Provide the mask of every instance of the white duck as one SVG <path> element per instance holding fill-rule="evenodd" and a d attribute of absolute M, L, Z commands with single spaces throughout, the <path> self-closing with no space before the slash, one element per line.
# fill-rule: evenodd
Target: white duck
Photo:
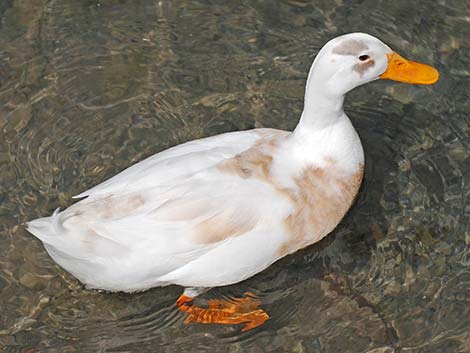
<path fill-rule="evenodd" d="M 346 93 L 356 87 L 379 78 L 386 78 L 409 83 L 430 84 L 438 80 L 438 72 L 430 66 L 409 61 L 401 57 L 378 39 L 364 33 L 352 33 L 332 39 L 319 52 L 312 66 L 307 80 L 304 109 L 299 123 L 293 132 L 270 129 L 257 129 L 223 134 L 182 144 L 150 157 L 76 197 L 85 198 L 61 212 L 29 222 L 28 230 L 42 241 L 50 256 L 61 266 L 89 287 L 113 291 L 141 291 L 152 287 L 176 284 L 187 288 L 177 301 L 178 307 L 189 314 L 187 322 L 246 323 L 244 330 L 261 325 L 269 316 L 258 306 L 258 300 L 251 296 L 231 302 L 211 300 L 207 309 L 196 306 L 192 299 L 206 289 L 236 283 L 256 274 L 283 257 L 320 240 L 336 227 L 352 204 L 361 184 L 364 167 L 364 157 L 360 139 L 343 109 L 343 100 Z"/>

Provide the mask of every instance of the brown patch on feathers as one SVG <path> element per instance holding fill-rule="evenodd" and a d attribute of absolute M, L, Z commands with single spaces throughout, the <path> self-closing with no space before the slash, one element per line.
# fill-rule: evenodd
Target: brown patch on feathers
<path fill-rule="evenodd" d="M 194 228 L 196 239 L 201 243 L 206 244 L 218 242 L 231 237 L 235 237 L 243 234 L 253 229 L 256 225 L 256 221 L 254 218 L 248 219 L 238 217 L 234 212 L 221 212 L 197 224 Z"/>
<path fill-rule="evenodd" d="M 331 158 L 326 167 L 322 168 L 314 167 L 307 167 L 295 180 L 298 190 L 292 196 L 294 200 L 295 209 L 284 221 L 284 225 L 290 237 L 288 241 L 281 245 L 278 250 L 279 256 L 284 256 L 320 240 L 334 229 L 344 216 L 354 201 L 362 180 L 364 168 L 362 164 L 357 172 L 352 175 L 345 174 Z"/>
<path fill-rule="evenodd" d="M 353 71 L 357 72 L 362 77 L 365 72 L 370 68 L 374 66 L 375 64 L 374 60 L 370 59 L 362 63 L 358 63 L 353 66 Z"/>
<path fill-rule="evenodd" d="M 368 46 L 361 42 L 353 39 L 347 39 L 349 40 L 344 40 L 342 41 L 332 49 L 332 53 L 339 55 L 358 55 L 362 52 L 368 49 Z"/>
<path fill-rule="evenodd" d="M 273 156 L 278 146 L 279 137 L 267 133 L 259 142 L 249 149 L 232 158 L 220 163 L 217 167 L 220 171 L 229 174 L 245 179 L 250 178 L 255 178 L 272 185 L 274 191 L 279 193 L 288 198 L 293 205 L 293 211 L 283 222 L 288 235 L 289 239 L 279 247 L 278 254 L 284 256 L 306 246 L 318 241 L 334 229 L 344 216 L 352 204 L 359 189 L 363 175 L 363 164 L 354 175 L 346 174 L 337 164 L 336 160 L 330 157 L 325 158 L 326 167 L 308 167 L 294 180 L 297 187 L 295 190 L 280 187 L 271 176 L 270 172 Z M 229 237 L 242 235 L 256 227 L 256 220 L 237 218 L 235 214 L 226 214 L 222 213 L 199 223 L 195 228 L 197 239 L 203 243 L 210 243 L 223 240 Z"/>
<path fill-rule="evenodd" d="M 278 139 L 287 136 L 289 133 L 282 131 L 268 131 L 260 131 L 260 140 L 250 148 L 239 154 L 218 164 L 217 167 L 221 172 L 239 177 L 244 179 L 255 178 L 274 185 L 270 177 L 270 169 L 274 154 L 278 146 Z M 204 244 L 216 242 L 223 240 L 227 238 L 241 235 L 253 229 L 256 225 L 256 219 L 247 219 L 239 217 L 233 212 L 222 212 L 197 224 L 194 228 L 196 238 L 199 242 Z M 281 189 L 277 191 L 283 192 Z"/>

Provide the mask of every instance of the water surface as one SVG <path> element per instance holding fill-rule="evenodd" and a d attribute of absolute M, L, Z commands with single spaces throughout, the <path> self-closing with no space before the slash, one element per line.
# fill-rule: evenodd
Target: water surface
<path fill-rule="evenodd" d="M 293 0 L 277 1 L 145 1 L 3 0 L 0 4 L 0 351 L 11 352 L 381 352 L 470 352 L 470 340 L 469 125 L 470 85 L 470 4 L 468 0 L 326 1 Z M 376 35 L 405 56 L 434 65 L 441 71 L 441 80 L 435 86 L 423 87 L 387 82 L 375 82 L 350 93 L 345 106 L 362 139 L 366 154 L 366 175 L 359 199 L 341 225 L 322 242 L 277 262 L 266 271 L 242 283 L 209 291 L 204 299 L 238 296 L 249 290 L 258 295 L 272 318 L 262 327 L 242 334 L 237 326 L 184 325 L 184 315 L 175 309 L 174 302 L 182 290 L 177 287 L 158 288 L 134 295 L 100 293 L 83 289 L 82 285 L 54 264 L 38 241 L 25 231 L 24 222 L 72 204 L 71 197 L 102 181 L 143 158 L 185 141 L 224 132 L 259 127 L 294 129 L 302 108 L 303 90 L 308 69 L 319 48 L 330 38 L 354 30 Z"/>

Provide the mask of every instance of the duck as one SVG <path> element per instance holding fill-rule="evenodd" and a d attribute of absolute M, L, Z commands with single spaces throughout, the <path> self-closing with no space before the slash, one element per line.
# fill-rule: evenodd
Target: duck
<path fill-rule="evenodd" d="M 365 33 L 349 33 L 329 40 L 319 51 L 311 66 L 306 83 L 303 112 L 295 129 L 291 131 L 263 128 L 225 133 L 180 144 L 149 157 L 75 197 L 81 199 L 63 211 L 57 209 L 51 216 L 36 219 L 27 223 L 27 230 L 43 242 L 46 251 L 55 262 L 89 288 L 115 292 L 139 292 L 155 287 L 177 285 L 185 288 L 175 304 L 186 316 L 185 323 L 242 324 L 244 331 L 260 326 L 270 317 L 255 294 L 247 292 L 242 298 L 209 300 L 203 307 L 193 299 L 211 288 L 234 284 L 253 276 L 280 259 L 321 240 L 335 229 L 352 205 L 361 185 L 364 172 L 364 153 L 359 136 L 343 109 L 344 96 L 354 88 L 379 78 L 414 84 L 434 84 L 439 78 L 438 70 L 428 65 L 407 60 L 377 38 Z"/>

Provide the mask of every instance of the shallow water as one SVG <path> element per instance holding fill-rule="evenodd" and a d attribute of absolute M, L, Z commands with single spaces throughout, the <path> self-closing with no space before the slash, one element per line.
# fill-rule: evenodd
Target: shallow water
<path fill-rule="evenodd" d="M 469 0 L 327 1 L 290 0 L 280 1 L 147 1 L 3 0 L 0 9 L 0 351 L 13 352 L 373 352 L 470 352 L 470 217 L 469 112 L 470 100 L 470 4 Z M 441 71 L 441 79 L 435 86 L 423 87 L 377 81 L 349 93 L 345 108 L 361 136 L 366 153 L 366 175 L 359 199 L 340 226 L 322 242 L 281 260 L 257 276 L 239 284 L 210 291 L 203 298 L 238 297 L 248 290 L 258 295 L 272 318 L 261 327 L 243 334 L 237 326 L 184 325 L 184 315 L 175 309 L 174 302 L 181 291 L 178 287 L 158 288 L 134 295 L 101 293 L 86 290 L 71 276 L 53 264 L 40 243 L 24 230 L 24 222 L 70 205 L 74 196 L 147 156 L 184 141 L 229 131 L 258 127 L 293 129 L 301 112 L 304 85 L 308 68 L 322 44 L 335 35 L 358 30 L 376 35 L 405 56 L 434 65 Z"/>

